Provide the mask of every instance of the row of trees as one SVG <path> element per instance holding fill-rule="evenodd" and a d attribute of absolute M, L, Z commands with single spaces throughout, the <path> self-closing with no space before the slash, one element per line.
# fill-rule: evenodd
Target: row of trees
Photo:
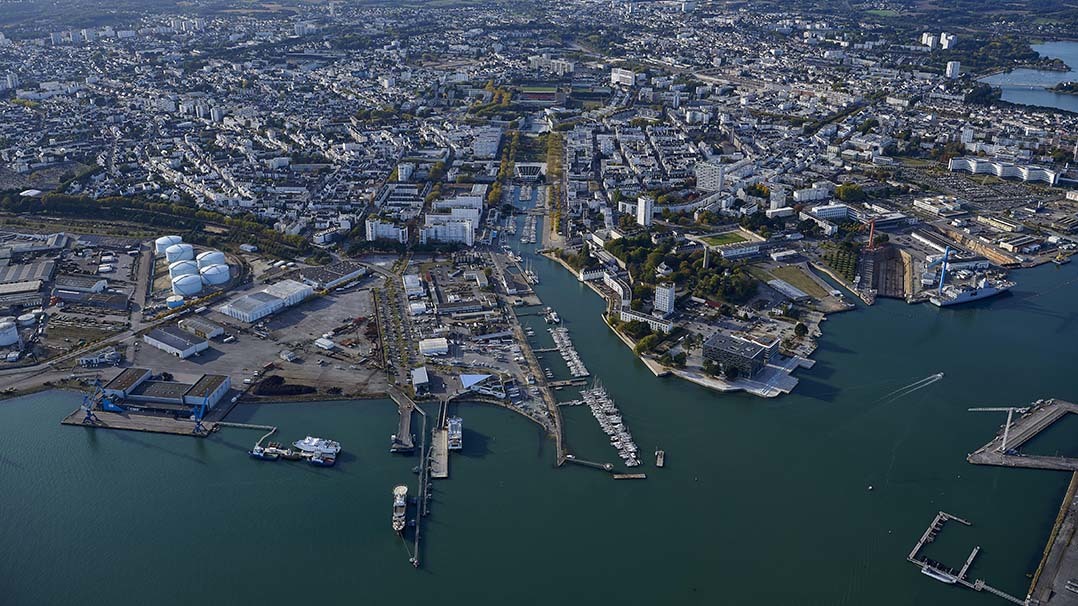
<path fill-rule="evenodd" d="M 310 243 L 302 236 L 281 234 L 252 214 L 232 216 L 186 204 L 150 201 L 140 197 L 109 197 L 96 200 L 85 196 L 51 193 L 39 199 L 7 194 L 0 201 L 0 211 L 22 214 L 35 214 L 93 220 L 101 222 L 132 223 L 179 232 L 195 243 L 205 243 L 219 246 L 254 242 L 264 253 L 283 257 L 294 257 L 310 251 Z M 204 229 L 208 224 L 227 228 L 227 234 L 208 234 Z"/>

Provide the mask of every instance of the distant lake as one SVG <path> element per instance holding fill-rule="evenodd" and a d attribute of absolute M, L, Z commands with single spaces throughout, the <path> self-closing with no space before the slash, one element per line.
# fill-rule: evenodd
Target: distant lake
<path fill-rule="evenodd" d="M 1035 45 L 1031 47 L 1042 56 L 1062 59 L 1071 70 L 1067 72 L 1050 71 L 1022 68 L 984 78 L 980 81 L 1002 88 L 1002 100 L 1020 104 L 1062 109 L 1078 112 L 1078 96 L 1054 93 L 1047 89 L 1061 82 L 1068 81 L 1078 81 L 1078 42 L 1069 42 L 1062 41 Z"/>

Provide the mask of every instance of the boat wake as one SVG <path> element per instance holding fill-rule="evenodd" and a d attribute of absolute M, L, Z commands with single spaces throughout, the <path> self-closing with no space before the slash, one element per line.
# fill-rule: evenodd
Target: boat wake
<path fill-rule="evenodd" d="M 929 376 L 893 391 L 880 398 L 879 403 L 890 403 L 913 393 L 931 385 L 944 377 L 944 373 L 940 372 Z"/>

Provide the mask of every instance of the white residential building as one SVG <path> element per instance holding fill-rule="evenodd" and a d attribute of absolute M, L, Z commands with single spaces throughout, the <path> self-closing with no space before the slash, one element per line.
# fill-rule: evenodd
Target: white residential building
<path fill-rule="evenodd" d="M 697 189 L 708 192 L 717 192 L 722 190 L 725 178 L 725 167 L 722 163 L 709 161 L 697 163 L 695 167 L 696 185 Z"/>
<path fill-rule="evenodd" d="M 632 86 L 636 85 L 637 74 L 631 70 L 620 68 L 612 68 L 610 78 L 611 85 Z"/>
<path fill-rule="evenodd" d="M 372 218 L 368 218 L 365 223 L 366 237 L 366 241 L 387 240 L 394 241 L 403 244 L 407 242 L 408 236 L 406 226 L 402 226 Z"/>
<path fill-rule="evenodd" d="M 655 295 L 654 306 L 655 310 L 665 315 L 669 315 L 674 312 L 676 295 L 676 289 L 673 283 L 666 282 L 660 284 L 655 287 Z"/>
<path fill-rule="evenodd" d="M 637 224 L 648 228 L 652 222 L 654 199 L 649 196 L 639 196 L 636 207 L 636 220 Z"/>

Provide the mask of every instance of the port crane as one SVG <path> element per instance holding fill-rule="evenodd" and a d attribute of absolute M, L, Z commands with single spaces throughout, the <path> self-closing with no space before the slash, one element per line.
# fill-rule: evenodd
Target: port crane
<path fill-rule="evenodd" d="M 1029 410 L 1029 407 L 983 407 L 979 408 L 969 408 L 968 411 L 973 412 L 1007 412 L 1008 414 L 1006 423 L 1004 427 L 1004 432 L 1002 442 L 999 449 L 1001 453 L 1007 453 L 1007 443 L 1009 435 L 1009 430 L 1012 424 L 1013 413 L 1017 412 L 1022 415 Z"/>
<path fill-rule="evenodd" d="M 93 384 L 93 391 L 89 394 L 84 395 L 81 408 L 82 407 L 85 413 L 83 424 L 91 424 L 99 421 L 93 411 L 96 405 L 103 410 L 111 412 L 122 412 L 125 410 L 117 404 L 112 396 L 105 393 L 100 378 L 96 378 Z"/>

